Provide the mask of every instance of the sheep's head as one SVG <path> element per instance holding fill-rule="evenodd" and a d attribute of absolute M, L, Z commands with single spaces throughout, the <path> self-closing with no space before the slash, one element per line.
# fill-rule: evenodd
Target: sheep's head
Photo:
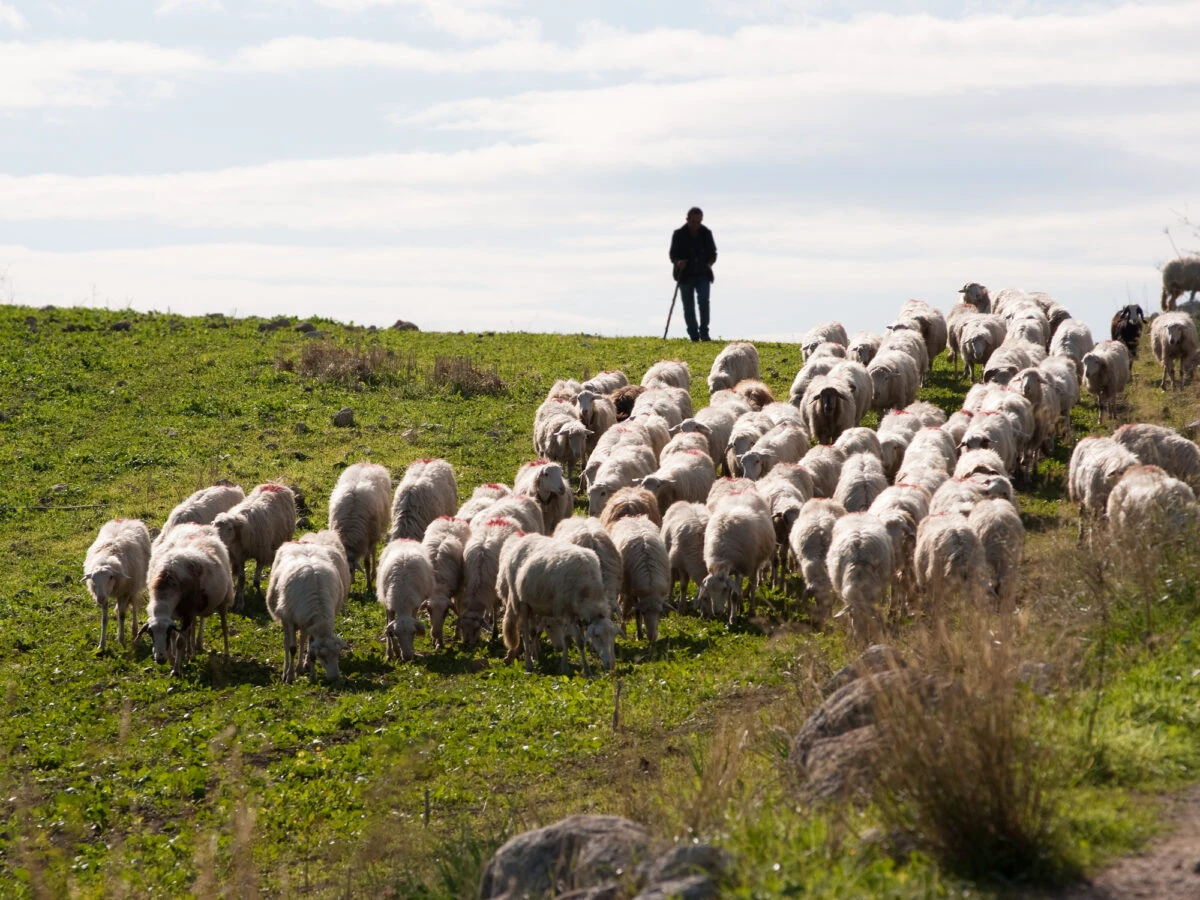
<path fill-rule="evenodd" d="M 458 627 L 460 640 L 464 649 L 471 652 L 478 648 L 484 627 L 483 615 L 477 611 L 467 610 L 458 618 Z"/>
<path fill-rule="evenodd" d="M 583 423 L 577 420 L 573 420 L 562 425 L 554 434 L 555 445 L 560 449 L 559 458 L 582 461 L 585 452 L 587 438 L 591 433 Z"/>
<path fill-rule="evenodd" d="M 1042 382 L 1037 370 L 1031 368 L 1020 371 L 1010 383 L 1010 387 L 1015 387 L 1021 395 L 1032 402 L 1040 400 L 1042 393 Z"/>
<path fill-rule="evenodd" d="M 242 537 L 246 523 L 239 517 L 225 512 L 215 518 L 212 524 L 216 528 L 219 538 L 229 552 L 231 563 L 235 568 L 242 559 Z"/>
<path fill-rule="evenodd" d="M 817 399 L 821 413 L 825 416 L 832 417 L 837 415 L 839 405 L 843 398 L 841 393 L 836 387 L 828 386 L 822 389 L 819 393 Z"/>
<path fill-rule="evenodd" d="M 596 395 L 589 390 L 584 390 L 576 397 L 575 401 L 579 411 L 581 421 L 586 423 L 591 421 L 594 411 L 594 403 Z"/>
<path fill-rule="evenodd" d="M 728 615 L 733 598 L 741 596 L 740 587 L 731 575 L 724 573 L 711 573 L 702 580 L 697 598 L 705 601 L 701 608 L 706 609 L 712 616 L 723 618 Z"/>
<path fill-rule="evenodd" d="M 541 467 L 537 477 L 537 488 L 538 500 L 542 503 L 547 503 L 554 497 L 569 493 L 562 467 L 556 463 L 551 463 Z"/>
<path fill-rule="evenodd" d="M 710 395 L 718 390 L 729 389 L 734 386 L 728 374 L 719 371 L 718 373 L 710 374 L 707 379 Z"/>
<path fill-rule="evenodd" d="M 1172 348 L 1176 347 L 1183 341 L 1184 335 L 1184 325 L 1180 322 L 1171 321 L 1167 323 L 1165 327 L 1167 346 Z"/>
<path fill-rule="evenodd" d="M 1082 362 L 1083 375 L 1085 380 L 1089 382 L 1095 383 L 1102 379 L 1107 370 L 1107 361 L 1101 357 L 1095 354 L 1089 353 L 1084 356 Z"/>
<path fill-rule="evenodd" d="M 400 615 L 387 625 L 385 632 L 386 639 L 393 652 L 397 651 L 401 661 L 409 661 L 415 657 L 414 638 L 417 633 L 424 635 L 425 631 L 424 625 L 418 620 L 410 616 Z"/>
<path fill-rule="evenodd" d="M 668 479 L 656 474 L 652 474 L 640 480 L 640 486 L 654 494 L 656 500 L 660 509 L 664 511 L 674 502 L 674 487 Z"/>
<path fill-rule="evenodd" d="M 895 373 L 890 367 L 882 365 L 873 365 L 868 371 L 872 383 L 873 395 L 881 397 L 887 395 L 887 388 Z"/>
<path fill-rule="evenodd" d="M 173 656 L 180 629 L 172 619 L 164 617 L 157 617 L 147 621 L 139 631 L 137 637 L 147 632 L 151 635 L 153 657 L 156 663 L 163 665 Z"/>
<path fill-rule="evenodd" d="M 620 627 L 610 619 L 598 619 L 587 626 L 585 639 L 600 659 L 604 669 L 611 671 L 615 665 L 615 639 Z"/>
<path fill-rule="evenodd" d="M 702 434 L 706 437 L 711 437 L 712 433 L 711 428 L 703 423 L 698 421 L 694 418 L 689 418 L 684 420 L 678 425 L 670 429 L 672 434 L 680 432 L 689 433 L 698 433 Z"/>
<path fill-rule="evenodd" d="M 339 667 L 340 655 L 342 651 L 349 649 L 349 645 L 338 636 L 334 635 L 328 638 L 314 637 L 310 640 L 308 650 L 310 662 L 314 660 L 320 661 L 325 673 L 326 680 L 331 682 L 336 681 L 340 678 Z"/>
<path fill-rule="evenodd" d="M 985 383 L 994 383 L 1000 385 L 1008 385 L 1017 372 L 1016 365 L 1006 364 L 987 368 L 984 373 L 983 379 Z"/>
<path fill-rule="evenodd" d="M 769 471 L 771 460 L 770 455 L 764 451 L 751 450 L 736 458 L 743 477 L 756 481 Z"/>
<path fill-rule="evenodd" d="M 119 574 L 108 564 L 91 572 L 85 573 L 84 580 L 91 595 L 99 603 L 105 603 L 110 596 L 113 585 Z"/>
<path fill-rule="evenodd" d="M 588 492 L 589 512 L 589 516 L 599 516 L 603 511 L 612 493 L 611 486 L 606 483 L 593 483 L 589 482 Z"/>
<path fill-rule="evenodd" d="M 641 598 L 637 605 L 637 609 L 642 619 L 646 634 L 647 641 L 651 644 L 657 643 L 659 623 L 665 609 L 669 605 L 659 598 Z"/>

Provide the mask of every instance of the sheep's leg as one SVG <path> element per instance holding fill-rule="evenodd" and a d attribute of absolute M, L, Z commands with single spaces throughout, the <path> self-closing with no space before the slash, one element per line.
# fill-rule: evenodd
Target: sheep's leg
<path fill-rule="evenodd" d="M 227 616 L 226 610 L 220 609 L 219 614 L 222 629 L 224 656 L 227 661 L 229 658 L 229 644 L 228 639 Z"/>
<path fill-rule="evenodd" d="M 123 646 L 125 643 L 125 624 L 127 613 L 134 609 L 132 603 L 126 604 L 118 602 L 117 613 L 118 611 L 118 640 Z M 136 619 L 133 627 L 136 629 Z"/>
<path fill-rule="evenodd" d="M 203 618 L 198 618 L 193 625 L 194 645 L 191 652 L 194 654 L 203 650 Z"/>
<path fill-rule="evenodd" d="M 295 678 L 297 644 L 294 624 L 286 621 L 283 626 L 283 638 L 285 654 L 285 663 L 283 675 L 283 683 L 292 684 Z"/>
<path fill-rule="evenodd" d="M 575 623 L 575 633 L 581 656 L 582 670 L 585 677 L 592 678 L 592 673 L 587 658 L 585 633 L 581 625 Z"/>
<path fill-rule="evenodd" d="M 640 641 L 644 639 L 643 634 L 643 617 L 640 607 L 635 612 L 636 634 L 637 641 Z"/>
<path fill-rule="evenodd" d="M 691 604 L 688 597 L 688 591 L 690 587 L 690 578 L 685 572 L 679 576 L 680 598 L 680 605 L 679 610 L 682 616 L 688 614 L 691 608 Z"/>
<path fill-rule="evenodd" d="M 99 644 L 97 648 L 98 652 L 104 652 L 106 645 L 106 641 L 109 613 L 108 604 L 106 600 L 101 606 L 101 632 Z"/>
<path fill-rule="evenodd" d="M 235 601 L 233 606 L 233 610 L 239 613 L 243 611 L 244 607 L 245 577 L 244 566 L 237 568 L 236 574 Z"/>
<path fill-rule="evenodd" d="M 262 563 L 256 560 L 256 565 L 254 579 L 254 588 L 261 593 L 261 582 L 263 567 Z"/>
<path fill-rule="evenodd" d="M 533 633 L 534 629 L 527 621 L 522 628 L 522 638 L 525 660 L 525 668 L 527 673 L 532 673 L 534 670 L 535 657 L 534 648 L 536 637 Z"/>

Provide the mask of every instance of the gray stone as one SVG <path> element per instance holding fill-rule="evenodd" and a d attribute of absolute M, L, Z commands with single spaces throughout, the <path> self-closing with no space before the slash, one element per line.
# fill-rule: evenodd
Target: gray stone
<path fill-rule="evenodd" d="M 641 826 L 624 818 L 612 816 L 575 815 L 548 826 L 515 836 L 498 849 L 486 867 L 479 896 L 485 900 L 501 897 L 511 900 L 556 895 L 581 888 L 598 887 L 628 874 L 646 854 L 650 838 Z"/>
<path fill-rule="evenodd" d="M 720 896 L 719 889 L 713 880 L 705 876 L 692 876 L 687 878 L 677 879 L 652 885 L 637 894 L 634 900 L 711 900 Z"/>
<path fill-rule="evenodd" d="M 608 881 L 601 885 L 569 891 L 565 893 L 555 895 L 555 900 L 617 900 L 623 896 L 621 884 L 615 881 Z"/>
<path fill-rule="evenodd" d="M 728 875 L 732 867 L 732 857 L 726 851 L 708 844 L 681 844 L 673 848 L 643 867 L 644 882 L 651 884 L 697 875 L 707 875 L 721 880 Z"/>
<path fill-rule="evenodd" d="M 303 333 L 309 333 L 317 330 L 316 326 L 309 322 L 302 322 L 293 327 L 295 331 Z"/>
<path fill-rule="evenodd" d="M 304 336 L 307 339 L 320 339 L 327 336 L 329 332 L 318 330 L 313 330 L 305 333 Z"/>
<path fill-rule="evenodd" d="M 109 327 L 109 330 L 115 332 L 127 332 L 131 330 L 132 324 L 130 321 L 123 320 L 112 323 Z"/>
<path fill-rule="evenodd" d="M 890 646 L 877 644 L 870 647 L 856 659 L 834 674 L 822 687 L 822 694 L 828 696 L 851 682 L 868 674 L 876 674 L 891 670 L 903 668 L 905 664 Z"/>
<path fill-rule="evenodd" d="M 803 783 L 800 790 L 803 797 L 811 802 L 846 798 L 855 793 L 869 793 L 877 771 L 876 763 L 880 742 L 878 726 L 868 725 L 834 737 L 817 740 L 808 750 Z"/>
<path fill-rule="evenodd" d="M 335 427 L 352 427 L 355 423 L 353 410 L 349 407 L 342 407 L 333 417 L 333 423 Z"/>
<path fill-rule="evenodd" d="M 272 332 L 289 325 L 291 321 L 286 317 L 279 317 L 271 321 L 259 323 L 258 328 L 259 332 Z"/>
<path fill-rule="evenodd" d="M 293 430 L 295 434 L 300 435 L 308 434 L 311 430 L 309 426 L 304 422 L 296 422 L 293 426 Z"/>
<path fill-rule="evenodd" d="M 391 327 L 390 325 L 391 330 L 404 331 L 420 331 L 419 327 L 413 323 L 402 319 L 399 319 Z"/>

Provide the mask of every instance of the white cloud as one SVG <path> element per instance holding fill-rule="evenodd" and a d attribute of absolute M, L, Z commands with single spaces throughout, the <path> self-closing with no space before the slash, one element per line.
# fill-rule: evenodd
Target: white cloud
<path fill-rule="evenodd" d="M 224 7 L 221 0 L 161 0 L 155 11 L 155 15 L 162 17 L 179 13 L 194 12 L 224 12 Z"/>
<path fill-rule="evenodd" d="M 465 40 L 480 40 L 536 36 L 539 30 L 536 20 L 528 19 L 520 21 L 489 11 L 500 4 L 484 0 L 451 2 L 447 0 L 313 0 L 320 5 L 348 13 L 357 13 L 374 8 L 388 7 L 413 9 L 419 12 L 424 20 L 434 28 Z"/>
<path fill-rule="evenodd" d="M 16 31 L 22 31 L 27 28 L 28 23 L 19 11 L 13 6 L 7 3 L 0 2 L 0 26 L 6 26 Z"/>

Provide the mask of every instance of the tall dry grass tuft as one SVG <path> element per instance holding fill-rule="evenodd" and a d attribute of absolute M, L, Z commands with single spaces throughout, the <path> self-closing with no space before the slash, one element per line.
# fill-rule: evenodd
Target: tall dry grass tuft
<path fill-rule="evenodd" d="M 346 346 L 330 341 L 317 341 L 305 344 L 298 359 L 280 351 L 276 358 L 275 369 L 292 372 L 300 376 L 322 382 L 351 386 L 359 384 L 370 386 L 411 382 L 418 376 L 418 365 L 414 354 L 402 354 L 377 346 L 363 348 Z"/>
<path fill-rule="evenodd" d="M 999 637 L 985 616 L 964 611 L 958 624 L 935 623 L 908 636 L 905 657 L 919 665 L 923 677 L 879 681 L 878 708 L 880 740 L 878 801 L 886 824 L 907 834 L 949 869 L 971 878 L 1055 882 L 1075 871 L 1061 834 L 1056 793 L 1064 781 L 1061 760 L 1046 736 L 1041 735 L 1016 633 Z"/>
<path fill-rule="evenodd" d="M 467 356 L 439 356 L 435 357 L 433 366 L 427 377 L 428 384 L 436 388 L 447 388 L 465 397 L 484 395 L 491 396 L 502 394 L 507 390 L 507 385 L 500 376 L 496 368 L 480 366 Z"/>

